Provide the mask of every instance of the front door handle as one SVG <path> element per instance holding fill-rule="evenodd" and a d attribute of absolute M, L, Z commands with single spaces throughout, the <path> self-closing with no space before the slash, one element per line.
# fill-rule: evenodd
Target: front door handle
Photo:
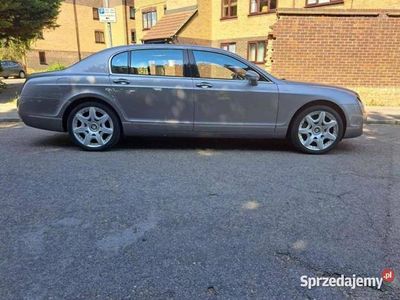
<path fill-rule="evenodd" d="M 117 84 L 128 85 L 130 82 L 128 80 L 120 78 L 120 79 L 113 80 L 114 83 Z"/>
<path fill-rule="evenodd" d="M 196 87 L 205 88 L 212 88 L 213 86 L 213 85 L 207 82 L 201 82 L 197 84 L 196 83 Z"/>

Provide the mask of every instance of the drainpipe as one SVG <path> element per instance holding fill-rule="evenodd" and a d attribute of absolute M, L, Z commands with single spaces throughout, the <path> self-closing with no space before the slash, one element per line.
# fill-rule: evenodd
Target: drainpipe
<path fill-rule="evenodd" d="M 127 0 L 124 0 L 124 16 L 125 20 L 126 34 L 126 43 L 128 46 L 130 42 L 129 39 L 129 30 L 128 21 L 128 17 L 127 8 L 128 10 Z"/>
<path fill-rule="evenodd" d="M 78 56 L 79 62 L 82 59 L 81 50 L 79 34 L 79 28 L 77 15 L 76 0 L 73 0 L 74 19 L 75 25 L 76 36 L 77 42 L 77 46 Z"/>

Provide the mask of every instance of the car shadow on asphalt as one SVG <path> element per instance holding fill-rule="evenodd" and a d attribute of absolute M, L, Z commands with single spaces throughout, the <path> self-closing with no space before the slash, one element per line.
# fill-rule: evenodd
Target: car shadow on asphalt
<path fill-rule="evenodd" d="M 130 137 L 128 138 L 124 138 L 116 147 L 116 149 L 127 149 L 131 148 L 140 149 L 171 149 L 175 150 L 184 149 L 182 150 L 191 149 L 195 150 L 202 149 L 227 150 L 277 151 L 293 151 L 293 149 L 289 143 L 285 140 L 263 139 L 246 139 L 232 138 L 228 139 L 214 138 L 179 138 L 175 137 L 171 138 L 159 137 L 160 138 L 148 137 L 140 137 L 134 138 Z"/>
<path fill-rule="evenodd" d="M 285 140 L 267 139 L 242 139 L 234 138 L 230 139 L 210 138 L 191 138 L 171 137 L 167 138 L 163 137 L 125 137 L 109 151 L 123 151 L 131 149 L 172 150 L 197 150 L 201 149 L 224 150 L 239 150 L 262 151 L 296 152 L 292 146 Z M 80 151 L 79 147 L 75 146 L 69 138 L 67 134 L 61 134 L 57 133 L 38 138 L 33 141 L 33 146 L 39 146 L 60 147 L 71 150 L 74 149 Z"/>

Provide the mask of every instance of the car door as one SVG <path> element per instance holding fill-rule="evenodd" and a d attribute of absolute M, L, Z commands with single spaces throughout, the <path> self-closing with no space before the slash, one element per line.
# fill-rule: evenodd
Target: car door
<path fill-rule="evenodd" d="M 2 76 L 5 77 L 9 77 L 10 75 L 10 63 L 7 61 L 3 61 L 2 64 L 2 70 L 3 68 Z"/>
<path fill-rule="evenodd" d="M 277 85 L 262 76 L 256 85 L 252 85 L 244 76 L 247 71 L 252 70 L 251 66 L 229 55 L 203 50 L 193 50 L 191 56 L 194 61 L 196 77 L 194 80 L 194 93 L 195 105 L 194 128 L 195 132 L 205 132 L 221 134 L 236 135 L 272 136 L 274 134 L 278 105 L 278 90 Z"/>
<path fill-rule="evenodd" d="M 182 49 L 156 49 L 152 48 L 134 50 L 117 54 L 111 60 L 111 71 L 110 78 L 116 99 L 124 114 L 125 119 L 130 123 L 132 130 L 150 131 L 148 133 L 158 133 L 167 134 L 171 132 L 178 132 L 193 131 L 193 115 L 194 111 L 193 94 L 193 80 L 187 74 L 187 51 Z"/>
<path fill-rule="evenodd" d="M 10 76 L 17 76 L 19 75 L 20 67 L 18 63 L 13 61 L 11 61 L 9 62 L 10 66 Z"/>

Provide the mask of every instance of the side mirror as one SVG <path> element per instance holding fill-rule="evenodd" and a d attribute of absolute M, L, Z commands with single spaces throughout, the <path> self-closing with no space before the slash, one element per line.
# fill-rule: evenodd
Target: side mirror
<path fill-rule="evenodd" d="M 249 81 L 252 86 L 256 86 L 258 83 L 258 81 L 260 78 L 259 74 L 254 71 L 250 70 L 245 73 L 245 78 Z"/>

